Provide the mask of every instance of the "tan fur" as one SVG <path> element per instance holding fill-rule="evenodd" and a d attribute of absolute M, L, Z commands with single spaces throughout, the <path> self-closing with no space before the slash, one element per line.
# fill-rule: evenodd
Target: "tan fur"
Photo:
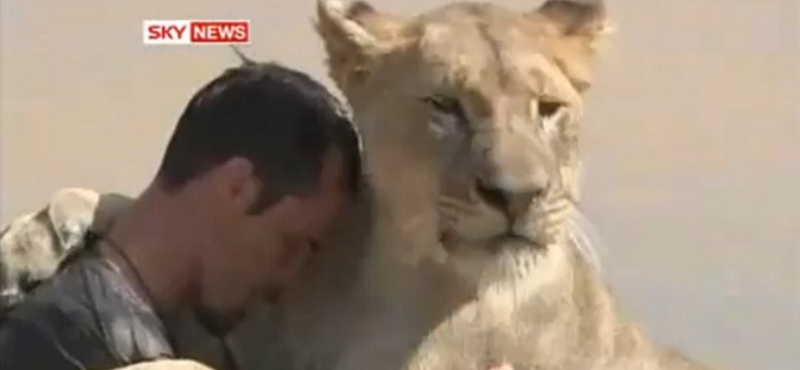
<path fill-rule="evenodd" d="M 160 360 L 143 362 L 127 366 L 115 368 L 111 370 L 213 370 L 213 369 L 205 365 L 195 361 L 181 359 L 175 360 L 169 359 L 171 360 L 164 359 L 166 360 Z"/>
<path fill-rule="evenodd" d="M 292 363 L 269 362 L 294 368 L 369 369 L 480 369 L 493 364 L 508 363 L 519 369 L 702 369 L 678 353 L 652 344 L 636 326 L 619 317 L 612 296 L 577 247 L 568 218 L 579 200 L 578 132 L 583 110 L 582 92 L 589 88 L 597 43 L 609 29 L 603 4 L 582 5 L 552 0 L 536 10 L 520 14 L 491 4 L 456 3 L 407 19 L 385 14 L 361 2 L 347 6 L 329 1 L 319 1 L 318 29 L 327 50 L 330 74 L 349 101 L 363 139 L 368 178 L 373 190 L 351 222 L 365 227 L 346 230 L 342 241 L 331 246 L 280 308 L 283 333 L 272 347 Z M 462 106 L 469 135 L 457 135 L 444 125 L 431 132 L 428 121 L 440 119 L 422 99 L 432 96 L 450 96 Z M 492 205 L 475 184 L 483 184 L 506 196 L 502 206 Z M 563 104 L 551 121 L 542 120 L 541 101 Z M 495 240 L 510 219 L 511 229 L 528 240 Z M 456 159 L 448 162 L 440 152 L 443 147 L 455 147 Z"/>

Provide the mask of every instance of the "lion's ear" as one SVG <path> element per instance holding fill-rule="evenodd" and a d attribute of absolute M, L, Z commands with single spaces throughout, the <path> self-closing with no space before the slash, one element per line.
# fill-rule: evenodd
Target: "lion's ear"
<path fill-rule="evenodd" d="M 551 54 L 556 63 L 561 67 L 578 91 L 585 91 L 591 85 L 593 64 L 600 45 L 613 30 L 613 26 L 608 18 L 604 0 L 549 0 L 528 15 L 538 23 L 546 25 L 555 39 L 552 44 Z"/>
<path fill-rule="evenodd" d="M 541 17 L 556 28 L 560 32 L 562 36 L 581 36 L 593 39 L 604 36 L 612 31 L 612 27 L 608 19 L 604 0 L 549 0 L 534 11 L 534 14 Z"/>
<path fill-rule="evenodd" d="M 337 0 L 318 0 L 317 7 L 317 30 L 324 42 L 327 51 L 330 57 L 340 58 L 355 54 L 366 55 L 382 50 L 391 45 L 394 38 L 402 27 L 404 22 L 396 17 L 379 11 L 366 2 L 361 1 L 345 4 Z"/>
<path fill-rule="evenodd" d="M 374 57 L 391 51 L 395 46 L 400 34 L 405 26 L 405 22 L 399 18 L 379 11 L 365 2 L 359 1 L 347 4 L 342 3 L 337 0 L 317 0 L 317 31 L 322 39 L 327 56 L 328 72 L 340 88 L 346 90 L 348 86 L 356 84 L 367 76 L 368 65 Z"/>

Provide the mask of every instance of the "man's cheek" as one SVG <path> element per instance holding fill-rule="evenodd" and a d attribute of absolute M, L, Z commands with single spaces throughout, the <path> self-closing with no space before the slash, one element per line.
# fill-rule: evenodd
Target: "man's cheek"
<path fill-rule="evenodd" d="M 326 234 L 335 219 L 332 214 L 323 209 L 317 209 L 317 211 L 308 215 L 303 223 L 303 228 L 301 232 L 305 237 L 317 242 Z"/>
<path fill-rule="evenodd" d="M 329 208 L 326 213 L 322 214 L 319 218 L 317 228 L 326 235 L 330 235 L 335 230 L 345 224 L 352 215 L 345 212 L 347 210 L 342 206 L 333 208 Z"/>
<path fill-rule="evenodd" d="M 310 249 L 308 243 L 293 243 L 291 244 L 287 244 L 283 251 L 281 258 L 279 260 L 279 266 L 276 266 L 276 270 L 280 271 L 281 279 L 292 279 L 305 265 L 310 256 Z"/>
<path fill-rule="evenodd" d="M 311 226 L 316 213 L 313 204 L 309 204 L 309 202 L 303 201 L 298 201 L 291 213 L 287 215 L 287 221 L 289 221 L 287 227 L 292 234 L 304 234 Z"/>

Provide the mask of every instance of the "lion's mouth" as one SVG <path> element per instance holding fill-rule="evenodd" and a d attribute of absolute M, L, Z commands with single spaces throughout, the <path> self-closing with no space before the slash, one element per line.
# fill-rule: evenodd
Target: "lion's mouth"
<path fill-rule="evenodd" d="M 518 248 L 526 248 L 537 249 L 542 247 L 542 243 L 535 239 L 527 236 L 512 232 L 508 232 L 492 238 L 490 245 L 495 249 Z"/>
<path fill-rule="evenodd" d="M 484 246 L 493 252 L 509 249 L 541 249 L 545 245 L 540 241 L 531 237 L 508 231 L 508 232 L 487 238 L 482 241 L 474 241 L 469 244 Z M 451 251 L 461 243 L 455 242 L 458 239 L 450 232 L 444 231 L 440 233 L 440 240 L 446 250 Z"/>

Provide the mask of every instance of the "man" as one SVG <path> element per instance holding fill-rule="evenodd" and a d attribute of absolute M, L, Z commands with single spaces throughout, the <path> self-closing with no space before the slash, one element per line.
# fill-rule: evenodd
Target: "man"
<path fill-rule="evenodd" d="M 149 360 L 177 357 L 165 323 L 189 309 L 212 334 L 223 336 L 239 322 L 248 304 L 261 299 L 275 300 L 319 247 L 345 205 L 357 195 L 360 170 L 357 136 L 350 122 L 338 113 L 337 101 L 318 83 L 303 74 L 274 64 L 249 62 L 226 71 L 195 94 L 180 117 L 153 182 L 114 221 L 113 227 L 102 234 L 89 232 L 83 245 L 63 262 L 58 273 L 38 287 L 24 301 L 15 306 L 0 326 L 0 362 L 4 370 L 107 369 Z"/>

